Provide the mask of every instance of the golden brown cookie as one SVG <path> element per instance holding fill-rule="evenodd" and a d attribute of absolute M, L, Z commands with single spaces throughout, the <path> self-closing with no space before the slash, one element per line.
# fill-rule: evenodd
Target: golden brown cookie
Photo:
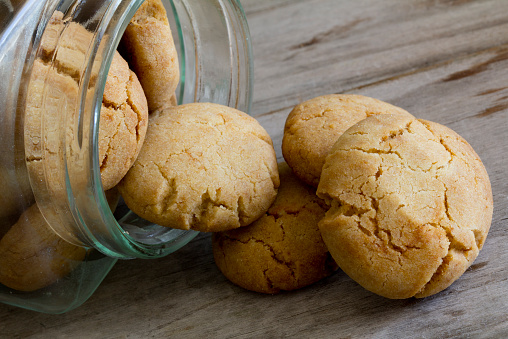
<path fill-rule="evenodd" d="M 23 213 L 18 221 L 0 241 L 0 283 L 6 286 L 19 291 L 33 291 L 50 285 L 67 275 L 84 260 L 86 253 L 85 249 L 66 242 L 53 232 L 40 212 L 37 205 L 33 205 Z"/>
<path fill-rule="evenodd" d="M 120 50 L 140 80 L 146 95 L 150 113 L 167 105 L 172 105 L 172 98 L 179 83 L 180 75 L 178 57 L 171 32 L 165 8 L 160 0 L 145 0 L 129 23 L 125 31 L 120 44 Z"/>
<path fill-rule="evenodd" d="M 79 90 L 77 82 L 71 76 L 61 73 L 56 69 L 38 59 L 33 64 L 26 103 L 24 121 L 24 142 L 27 168 L 30 178 L 30 182 L 33 187 L 33 192 L 43 192 L 47 191 L 56 196 L 59 201 L 68 199 L 63 183 L 65 179 L 65 169 L 61 164 L 64 152 L 70 154 L 79 147 L 74 143 L 67 143 L 64 150 L 61 144 L 63 130 L 68 136 L 74 134 L 75 126 L 66 125 L 66 119 L 62 119 L 62 112 L 68 113 L 69 119 L 78 112 L 78 100 Z"/>
<path fill-rule="evenodd" d="M 148 108 L 146 98 L 141 85 L 135 73 L 130 70 L 128 64 L 116 51 L 108 74 L 103 97 L 99 130 L 99 158 L 102 182 L 106 191 L 115 186 L 128 170 L 136 158 L 144 139 L 146 132 Z M 40 51 L 40 58 L 35 63 L 27 108 L 28 126 L 34 125 L 29 138 L 35 140 L 34 145 L 39 146 L 40 115 L 44 114 L 47 121 L 52 119 L 53 112 L 40 112 L 42 107 L 48 108 L 47 103 L 42 103 L 42 98 L 47 95 L 42 91 L 51 92 L 52 101 L 60 103 L 66 102 L 65 107 L 70 111 L 74 111 L 78 97 L 78 87 L 76 81 L 80 78 L 88 51 L 89 43 L 93 38 L 93 34 L 80 24 L 64 20 L 63 13 L 56 11 L 50 20 L 43 34 Z M 40 159 L 39 155 L 30 154 L 29 158 Z M 51 83 L 54 88 L 50 89 L 46 88 L 46 83 Z M 57 154 L 58 150 L 48 150 L 48 153 Z M 92 77 L 96 77 L 96 72 L 92 72 Z M 144 4 L 142 8 L 148 7 Z"/>
<path fill-rule="evenodd" d="M 332 206 L 319 225 L 324 240 L 333 257 L 343 271 L 368 290 L 389 298 L 425 297 L 441 291 L 462 275 L 475 259 L 483 245 L 491 223 L 493 207 L 492 193 L 487 172 L 478 156 L 466 141 L 450 129 L 439 124 L 400 115 L 378 115 L 367 118 L 346 131 L 333 147 L 326 159 L 318 189 L 318 195 Z"/>
<path fill-rule="evenodd" d="M 134 212 L 147 220 L 160 225 L 181 229 L 191 229 L 208 232 L 228 230 L 249 224 L 264 214 L 275 198 L 279 182 L 276 159 L 271 138 L 259 123 L 253 118 L 235 109 L 221 105 L 205 103 L 195 103 L 166 108 L 151 114 L 146 139 L 138 158 L 134 165 L 119 185 L 120 192 L 129 208 Z"/>
<path fill-rule="evenodd" d="M 148 122 L 148 110 L 146 98 L 142 88 L 135 74 L 130 70 L 126 61 L 121 57 L 119 53 L 115 53 L 108 75 L 104 91 L 100 115 L 99 134 L 99 159 L 102 183 L 105 191 L 114 187 L 124 176 L 135 161 L 143 143 L 146 133 Z"/>
<path fill-rule="evenodd" d="M 278 166 L 281 182 L 276 200 L 265 215 L 250 225 L 242 228 L 213 234 L 212 241 L 214 258 L 217 266 L 230 281 L 246 289 L 263 293 L 277 293 L 282 290 L 294 290 L 310 285 L 331 274 L 337 267 L 330 255 L 321 237 L 318 227 L 318 223 L 325 214 L 325 204 L 316 196 L 314 188 L 303 183 L 294 175 L 285 162 Z"/>
<path fill-rule="evenodd" d="M 282 145 L 282 152 L 285 160 L 299 178 L 312 186 L 317 187 L 326 156 L 340 135 L 351 126 L 371 115 L 384 114 L 399 114 L 410 116 L 408 112 L 400 108 L 376 99 L 359 95 L 345 94 L 334 94 L 317 97 L 299 104 L 291 111 L 286 120 Z"/>

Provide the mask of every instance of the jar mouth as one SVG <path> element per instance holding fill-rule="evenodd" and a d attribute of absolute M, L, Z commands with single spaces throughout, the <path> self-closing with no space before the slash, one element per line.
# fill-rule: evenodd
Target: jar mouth
<path fill-rule="evenodd" d="M 59 111 L 46 112 L 54 118 L 42 117 L 41 127 L 44 146 L 59 154 L 54 163 L 47 157 L 42 170 L 45 179 L 44 186 L 36 182 L 38 178 L 30 176 L 36 200 L 49 224 L 62 238 L 73 243 L 93 247 L 110 257 L 123 258 L 155 258 L 174 252 L 194 238 L 199 232 L 173 229 L 154 224 L 140 218 L 122 204 L 114 214 L 110 208 L 102 185 L 99 158 L 99 128 L 102 99 L 109 68 L 124 31 L 143 0 L 124 1 L 113 0 L 104 2 L 81 1 L 79 6 L 60 5 L 56 10 L 64 13 L 65 28 L 59 37 L 55 52 L 49 61 L 49 75 L 52 69 L 61 69 L 62 63 L 58 56 L 61 51 L 63 55 L 65 38 L 73 23 L 81 24 L 88 32 L 93 33 L 83 48 L 84 57 L 77 73 L 73 75 L 77 87 L 76 92 L 64 105 L 73 108 L 65 111 L 66 118 L 55 120 Z M 198 3 L 186 0 L 163 0 L 167 12 L 179 58 L 181 79 L 177 92 L 178 103 L 199 102 L 213 102 L 234 107 L 249 113 L 251 104 L 252 82 L 252 55 L 248 28 L 243 10 L 237 0 L 211 0 Z M 206 23 L 218 29 L 212 30 L 203 22 L 206 18 L 216 20 Z M 86 11 L 95 13 L 91 20 Z M 64 187 L 51 182 L 52 177 Z"/>

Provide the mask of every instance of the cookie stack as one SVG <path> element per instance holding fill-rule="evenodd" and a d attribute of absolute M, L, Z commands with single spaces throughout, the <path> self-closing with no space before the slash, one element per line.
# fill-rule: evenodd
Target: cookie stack
<path fill-rule="evenodd" d="M 389 298 L 425 297 L 445 289 L 471 265 L 484 243 L 492 217 L 492 194 L 487 173 L 480 159 L 466 141 L 450 129 L 435 123 L 417 119 L 405 110 L 375 99 L 359 95 L 327 95 L 310 100 L 295 107 L 286 120 L 282 149 L 286 163 L 277 164 L 272 142 L 267 132 L 251 117 L 234 109 L 214 104 L 198 103 L 179 106 L 153 103 L 146 138 L 136 161 L 117 186 L 129 208 L 145 219 L 162 226 L 213 233 L 212 244 L 215 262 L 223 274 L 232 282 L 248 290 L 272 294 L 284 290 L 295 290 L 314 283 L 331 274 L 339 267 L 353 279 L 370 291 Z"/>
<path fill-rule="evenodd" d="M 338 266 L 353 279 L 368 290 L 388 298 L 398 299 L 430 296 L 446 288 L 463 274 L 476 258 L 485 241 L 491 223 L 493 206 L 491 187 L 487 173 L 477 154 L 463 138 L 445 126 L 416 118 L 404 110 L 378 100 L 358 95 L 327 95 L 310 100 L 295 107 L 286 120 L 282 147 L 283 155 L 294 174 L 285 165 L 281 165 L 281 187 L 277 199 L 265 216 L 246 228 L 216 234 L 213 238 L 213 249 L 217 265 L 229 280 L 247 289 L 268 293 L 297 288 L 326 276 L 332 266 L 325 258 L 328 250 Z M 284 181 L 291 187 L 284 188 Z"/>

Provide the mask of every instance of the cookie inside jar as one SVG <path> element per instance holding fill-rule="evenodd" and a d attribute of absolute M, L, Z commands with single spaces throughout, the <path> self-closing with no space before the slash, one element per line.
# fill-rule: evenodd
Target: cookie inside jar
<path fill-rule="evenodd" d="M 149 110 L 144 88 L 132 68 L 137 66 L 136 53 L 143 55 L 147 48 L 153 51 L 153 45 L 124 52 L 130 63 L 116 50 L 107 51 L 109 46 L 118 44 L 114 35 L 106 34 L 98 39 L 101 29 L 100 22 L 117 29 L 115 18 L 104 22 L 109 7 L 98 4 L 82 4 L 80 9 L 64 3 L 51 14 L 40 37 L 38 48 L 26 77 L 26 90 L 24 102 L 23 119 L 13 118 L 12 143 L 19 151 L 5 152 L 0 169 L 4 191 L 0 196 L 1 205 L 0 212 L 0 283 L 10 290 L 16 292 L 54 291 L 55 296 L 58 290 L 71 291 L 88 269 L 90 260 L 99 261 L 112 251 L 95 245 L 102 242 L 102 237 L 112 237 L 112 233 L 130 235 L 115 220 L 114 210 L 123 204 L 116 186 L 135 161 L 145 138 Z M 160 44 L 160 36 L 151 36 L 159 42 L 159 50 L 162 54 L 170 50 L 172 54 L 166 58 L 172 65 L 159 63 L 165 57 L 155 56 L 157 67 L 171 70 L 171 84 L 163 77 L 153 80 L 154 71 L 147 74 L 153 78 L 147 83 L 156 85 L 158 96 L 167 96 L 167 105 L 176 104 L 175 93 L 180 76 L 176 51 L 171 35 L 168 19 L 155 27 L 171 46 Z M 134 16 L 130 24 L 136 22 L 136 13 L 143 12 L 152 15 L 139 20 L 152 31 L 151 21 L 167 15 L 162 2 L 149 0 L 144 3 L 134 2 L 117 9 L 118 16 L 131 12 Z M 79 205 L 89 209 L 94 201 L 98 212 L 109 216 L 109 222 L 101 228 L 91 229 Z M 147 242 L 158 232 L 156 225 L 148 225 L 136 221 L 132 238 Z M 98 265 L 108 270 L 117 256 L 126 256 L 118 253 Z M 130 213 L 120 208 L 116 218 L 126 217 Z M 161 242 L 174 240 L 175 234 L 167 235 Z M 138 67 L 142 79 L 146 79 L 147 73 Z M 92 193 L 95 199 L 84 199 Z M 95 10 L 95 18 L 88 17 Z M 162 91 L 167 84 L 169 91 Z"/>
<path fill-rule="evenodd" d="M 236 3 L 211 1 L 197 5 L 185 2 L 164 0 L 147 0 L 121 4 L 123 11 L 110 12 L 105 8 L 101 17 L 96 12 L 94 20 L 84 19 L 85 5 L 79 11 L 63 5 L 53 13 L 47 24 L 29 77 L 24 130 L 25 161 L 29 180 L 39 209 L 55 233 L 71 244 L 94 248 L 108 256 L 123 258 L 139 257 L 152 258 L 173 252 L 196 236 L 196 232 L 157 223 L 138 216 L 119 197 L 114 211 L 110 211 L 106 192 L 115 189 L 135 162 L 144 142 L 150 116 L 179 104 L 215 102 L 248 113 L 250 106 L 250 74 L 252 66 L 245 22 L 233 16 L 223 17 L 230 10 L 239 11 Z M 205 17 L 219 27 L 211 33 L 206 25 L 196 27 L 190 32 L 181 28 L 196 20 L 196 16 Z M 242 31 L 243 40 L 227 41 L 235 36 L 229 30 Z M 103 27 L 96 23 L 112 13 L 109 24 Z M 213 55 L 220 55 L 225 62 L 217 62 Z M 212 48 L 222 49 L 217 52 L 208 50 Z M 215 65 L 212 73 L 209 65 Z"/>

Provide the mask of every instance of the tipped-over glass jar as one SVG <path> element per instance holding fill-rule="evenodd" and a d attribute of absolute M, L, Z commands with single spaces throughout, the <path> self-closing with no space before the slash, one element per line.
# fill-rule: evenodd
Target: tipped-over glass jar
<path fill-rule="evenodd" d="M 143 0 L 0 0 L 0 141 L 0 302 L 47 313 L 61 313 L 79 306 L 92 294 L 118 259 L 162 257 L 177 250 L 195 237 L 196 232 L 162 227 L 140 219 L 121 203 L 115 189 L 104 192 L 101 180 L 98 143 L 101 104 L 108 71 L 123 32 Z M 200 102 L 213 102 L 233 107 L 248 113 L 250 109 L 252 80 L 252 58 L 248 26 L 241 6 L 237 0 L 163 0 L 172 30 L 180 66 L 180 81 L 176 94 L 179 103 Z M 61 26 L 57 30 L 50 24 L 58 12 Z"/>

